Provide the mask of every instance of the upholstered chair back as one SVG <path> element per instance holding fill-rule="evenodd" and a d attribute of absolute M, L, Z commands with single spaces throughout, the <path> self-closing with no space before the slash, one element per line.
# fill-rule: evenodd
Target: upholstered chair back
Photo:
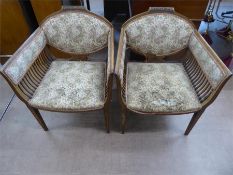
<path fill-rule="evenodd" d="M 80 8 L 72 8 L 64 9 L 48 17 L 41 25 L 41 27 L 44 32 L 47 39 L 48 44 L 56 48 L 57 49 L 67 53 L 76 54 L 88 54 L 99 50 L 107 46 L 108 39 L 108 35 L 111 27 L 107 21 L 103 18 L 95 15 L 95 14 L 88 12 L 84 9 L 79 7 Z"/>
<path fill-rule="evenodd" d="M 187 47 L 189 39 L 191 34 L 194 30 L 194 26 L 184 17 L 175 13 L 173 9 L 168 9 L 150 8 L 148 12 L 137 15 L 130 20 L 124 24 L 125 33 L 127 38 L 127 45 L 132 49 L 146 56 L 151 54 L 159 56 L 168 55 L 181 50 L 186 47 Z"/>

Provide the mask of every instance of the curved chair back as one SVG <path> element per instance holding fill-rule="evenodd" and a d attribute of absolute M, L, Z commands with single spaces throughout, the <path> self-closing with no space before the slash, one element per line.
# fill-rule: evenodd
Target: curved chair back
<path fill-rule="evenodd" d="M 92 13 L 81 7 L 68 7 L 54 13 L 45 19 L 41 26 L 41 27 L 44 32 L 47 39 L 48 44 L 63 52 L 73 54 L 80 55 L 89 54 L 97 51 L 107 46 L 108 39 L 108 35 L 111 29 L 111 24 L 104 18 L 96 15 Z"/>
<path fill-rule="evenodd" d="M 154 55 L 159 56 L 168 55 L 181 50 L 187 47 L 189 39 L 191 34 L 194 30 L 194 25 L 185 17 L 175 12 L 173 8 L 165 8 L 151 7 L 148 11 L 135 16 L 126 22 L 123 26 L 127 39 L 127 43 L 131 49 L 137 52 L 146 56 L 149 55 Z"/>

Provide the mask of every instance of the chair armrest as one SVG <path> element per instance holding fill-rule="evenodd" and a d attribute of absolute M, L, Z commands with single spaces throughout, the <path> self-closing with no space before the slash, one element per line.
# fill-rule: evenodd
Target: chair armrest
<path fill-rule="evenodd" d="M 108 54 L 107 69 L 107 82 L 108 82 L 111 75 L 113 74 L 114 70 L 114 29 L 112 28 L 109 33 L 108 38 Z"/>
<path fill-rule="evenodd" d="M 110 31 L 109 30 L 108 39 L 108 52 L 107 65 L 106 76 L 105 93 L 105 103 L 108 104 L 110 104 L 107 102 L 109 102 L 111 98 L 112 86 L 113 79 L 114 65 L 114 30 L 112 27 Z"/>
<path fill-rule="evenodd" d="M 231 72 L 217 55 L 214 51 L 209 45 L 197 31 L 194 31 L 191 35 L 189 42 L 189 46 L 188 44 L 189 49 L 200 66 L 202 70 L 212 87 L 213 91 L 207 99 L 203 102 L 203 106 L 207 105 L 213 102 L 223 87 L 224 85 L 231 76 L 232 74 Z"/>
<path fill-rule="evenodd" d="M 119 43 L 117 58 L 115 70 L 115 74 L 116 74 L 120 82 L 119 82 L 122 87 L 124 80 L 124 72 L 126 68 L 125 65 L 125 61 L 126 51 L 127 41 L 125 32 L 121 31 L 121 33 Z"/>
<path fill-rule="evenodd" d="M 33 63 L 44 48 L 46 44 L 46 38 L 41 28 L 38 28 L 20 47 L 3 66 L 1 72 L 9 78 L 14 84 L 18 84 L 22 79 L 27 72 L 27 71 Z"/>

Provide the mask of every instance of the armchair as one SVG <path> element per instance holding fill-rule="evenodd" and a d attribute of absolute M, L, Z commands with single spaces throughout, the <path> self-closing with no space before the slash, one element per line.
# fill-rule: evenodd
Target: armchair
<path fill-rule="evenodd" d="M 121 31 L 115 74 L 117 75 L 117 82 L 122 111 L 121 122 L 122 133 L 125 133 L 126 119 L 127 112 L 129 111 L 141 114 L 175 115 L 179 114 L 194 113 L 194 114 L 185 132 L 187 136 L 191 130 L 207 107 L 213 102 L 225 84 L 232 74 L 212 49 L 205 41 L 195 28 L 191 21 L 185 17 L 175 12 L 173 8 L 166 8 L 154 7 L 145 12 L 135 16 L 130 19 L 123 24 Z M 128 56 L 131 51 L 140 55 L 145 59 L 145 62 L 130 62 Z"/>
<path fill-rule="evenodd" d="M 104 110 L 105 127 L 109 133 L 109 106 L 111 95 L 112 77 L 114 66 L 114 48 L 113 35 L 114 33 L 112 25 L 105 19 L 92 13 L 81 7 L 66 7 L 46 18 L 40 26 L 23 44 L 13 55 L 2 68 L 1 73 L 7 81 L 16 94 L 27 106 L 44 130 L 48 130 L 46 125 L 39 112 L 39 109 L 42 110 L 64 112 L 77 112 L 97 110 Z M 108 57 L 105 62 L 95 62 L 87 60 L 87 56 L 108 47 Z M 59 60 L 50 52 L 49 47 L 54 48 L 69 55 L 77 61 L 73 61 L 64 59 Z"/>

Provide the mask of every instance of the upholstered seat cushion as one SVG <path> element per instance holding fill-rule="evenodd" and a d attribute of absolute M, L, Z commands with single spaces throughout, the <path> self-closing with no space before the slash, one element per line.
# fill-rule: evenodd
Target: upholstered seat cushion
<path fill-rule="evenodd" d="M 130 109 L 143 112 L 159 112 L 163 113 L 170 112 L 180 112 L 195 111 L 201 107 L 195 92 L 182 64 L 178 63 L 127 63 L 127 77 L 126 81 L 127 85 L 126 98 L 127 107 Z"/>
<path fill-rule="evenodd" d="M 104 104 L 105 74 L 105 63 L 101 62 L 95 62 L 73 61 L 54 61 L 39 86 L 36 90 L 32 98 L 29 102 L 31 105 L 40 109 L 49 109 L 62 111 L 73 110 L 85 110 L 98 108 L 102 108 Z"/>

